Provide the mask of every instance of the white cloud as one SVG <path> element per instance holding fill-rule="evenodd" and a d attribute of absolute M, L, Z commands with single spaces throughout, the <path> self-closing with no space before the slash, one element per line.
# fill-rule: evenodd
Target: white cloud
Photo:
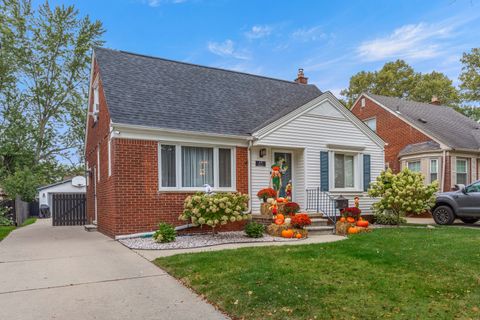
<path fill-rule="evenodd" d="M 238 59 L 245 60 L 249 60 L 250 58 L 249 54 L 243 50 L 239 50 L 235 48 L 235 44 L 232 40 L 228 39 L 221 43 L 217 42 L 209 42 L 207 47 L 210 52 L 217 55 L 224 57 L 232 57 Z"/>
<path fill-rule="evenodd" d="M 272 31 L 273 28 L 271 26 L 265 25 L 254 25 L 249 31 L 245 33 L 245 36 L 250 39 L 257 39 L 265 37 L 270 35 Z"/>
<path fill-rule="evenodd" d="M 440 45 L 443 40 L 452 36 L 453 32 L 452 27 L 432 24 L 421 23 L 417 24 L 412 24 L 403 26 L 394 30 L 392 34 L 384 37 L 362 42 L 357 49 L 358 55 L 366 61 L 377 61 L 392 58 L 400 58 L 423 59 L 434 57 L 441 53 Z"/>
<path fill-rule="evenodd" d="M 316 27 L 307 28 L 303 28 L 295 30 L 290 36 L 296 40 L 307 42 L 310 41 L 316 41 L 318 40 L 327 38 L 327 34 L 323 32 L 320 26 L 314 26 Z"/>
<path fill-rule="evenodd" d="M 161 5 L 162 4 L 170 3 L 177 4 L 182 3 L 188 1 L 186 0 L 146 0 L 146 4 L 151 7 L 157 7 Z"/>

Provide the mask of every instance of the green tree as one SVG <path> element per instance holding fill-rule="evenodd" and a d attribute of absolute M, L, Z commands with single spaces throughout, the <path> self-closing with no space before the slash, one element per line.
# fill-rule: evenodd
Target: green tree
<path fill-rule="evenodd" d="M 347 107 L 351 107 L 360 94 L 364 92 L 413 100 L 421 102 L 430 102 L 433 95 L 437 96 L 443 104 L 454 106 L 458 104 L 460 100 L 458 92 L 450 79 L 442 73 L 436 72 L 425 74 L 415 72 L 415 70 L 403 60 L 399 60 L 386 63 L 380 70 L 372 72 L 361 71 L 351 77 L 348 88 L 341 91 L 341 95 L 345 97 L 347 101 Z"/>
<path fill-rule="evenodd" d="M 459 77 L 461 82 L 460 87 L 462 89 L 462 93 L 465 100 L 468 101 L 480 102 L 480 48 L 474 48 L 468 53 L 464 53 L 461 59 L 462 65 L 462 72 Z"/>
<path fill-rule="evenodd" d="M 90 49 L 103 43 L 100 38 L 104 31 L 99 21 L 91 21 L 88 16 L 81 17 L 74 6 L 57 6 L 52 8 L 47 1 L 34 10 L 30 0 L 3 0 L 0 4 L 0 84 L 0 180 L 6 189 L 28 196 L 34 183 L 46 183 L 54 177 L 62 174 L 63 167 L 58 162 L 71 161 L 74 165 L 79 161 L 83 144 L 85 113 L 84 108 L 86 104 L 90 61 Z M 27 180 L 33 183 L 8 183 L 9 179 L 17 180 L 29 174 L 33 175 Z M 52 173 L 48 170 L 59 170 Z"/>
<path fill-rule="evenodd" d="M 407 167 L 397 174 L 392 173 L 391 169 L 382 172 L 370 186 L 368 193 L 371 197 L 380 198 L 373 206 L 375 214 L 389 215 L 394 216 L 398 226 L 402 217 L 409 213 L 420 214 L 430 209 L 435 204 L 435 193 L 438 189 L 438 181 L 428 185 L 424 185 L 424 177 L 419 173 L 411 171 Z"/>

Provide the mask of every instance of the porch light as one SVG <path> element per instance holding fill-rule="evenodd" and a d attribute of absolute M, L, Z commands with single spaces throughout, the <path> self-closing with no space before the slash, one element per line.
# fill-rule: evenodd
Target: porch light
<path fill-rule="evenodd" d="M 259 157 L 262 158 L 266 155 L 266 150 L 267 149 L 263 148 L 259 150 Z"/>

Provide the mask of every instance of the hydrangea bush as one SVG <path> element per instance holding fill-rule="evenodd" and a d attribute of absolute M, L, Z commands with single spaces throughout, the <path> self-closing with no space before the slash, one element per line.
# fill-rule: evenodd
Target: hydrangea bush
<path fill-rule="evenodd" d="M 212 227 L 214 232 L 216 227 L 220 225 L 225 225 L 230 222 L 246 220 L 251 219 L 251 215 L 243 213 L 247 210 L 249 197 L 247 195 L 239 193 L 218 193 L 212 194 L 196 193 L 195 195 L 189 196 L 185 199 L 183 213 L 179 216 L 180 220 L 186 221 L 190 220 L 193 225 L 198 226 L 208 225 L 208 226 Z"/>
<path fill-rule="evenodd" d="M 396 216 L 397 224 L 399 224 L 402 217 L 409 213 L 420 214 L 431 209 L 435 202 L 435 193 L 438 189 L 438 182 L 436 181 L 431 184 L 425 185 L 424 178 L 421 173 L 410 171 L 407 167 L 397 174 L 393 174 L 390 169 L 384 171 L 377 177 L 376 181 L 371 184 L 368 192 L 370 196 L 381 198 L 373 206 L 376 215 L 381 214 Z"/>

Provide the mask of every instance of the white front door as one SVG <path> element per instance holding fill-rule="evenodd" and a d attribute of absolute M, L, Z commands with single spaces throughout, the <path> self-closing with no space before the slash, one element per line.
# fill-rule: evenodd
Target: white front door
<path fill-rule="evenodd" d="M 286 197 L 286 192 L 285 188 L 290 181 L 293 187 L 293 173 L 294 175 L 293 168 L 293 156 L 292 152 L 274 151 L 273 154 L 273 163 L 279 164 L 280 166 L 283 162 L 286 169 L 282 175 L 281 182 L 281 186 L 279 194 L 280 197 Z M 292 200 L 293 202 L 293 197 Z"/>

